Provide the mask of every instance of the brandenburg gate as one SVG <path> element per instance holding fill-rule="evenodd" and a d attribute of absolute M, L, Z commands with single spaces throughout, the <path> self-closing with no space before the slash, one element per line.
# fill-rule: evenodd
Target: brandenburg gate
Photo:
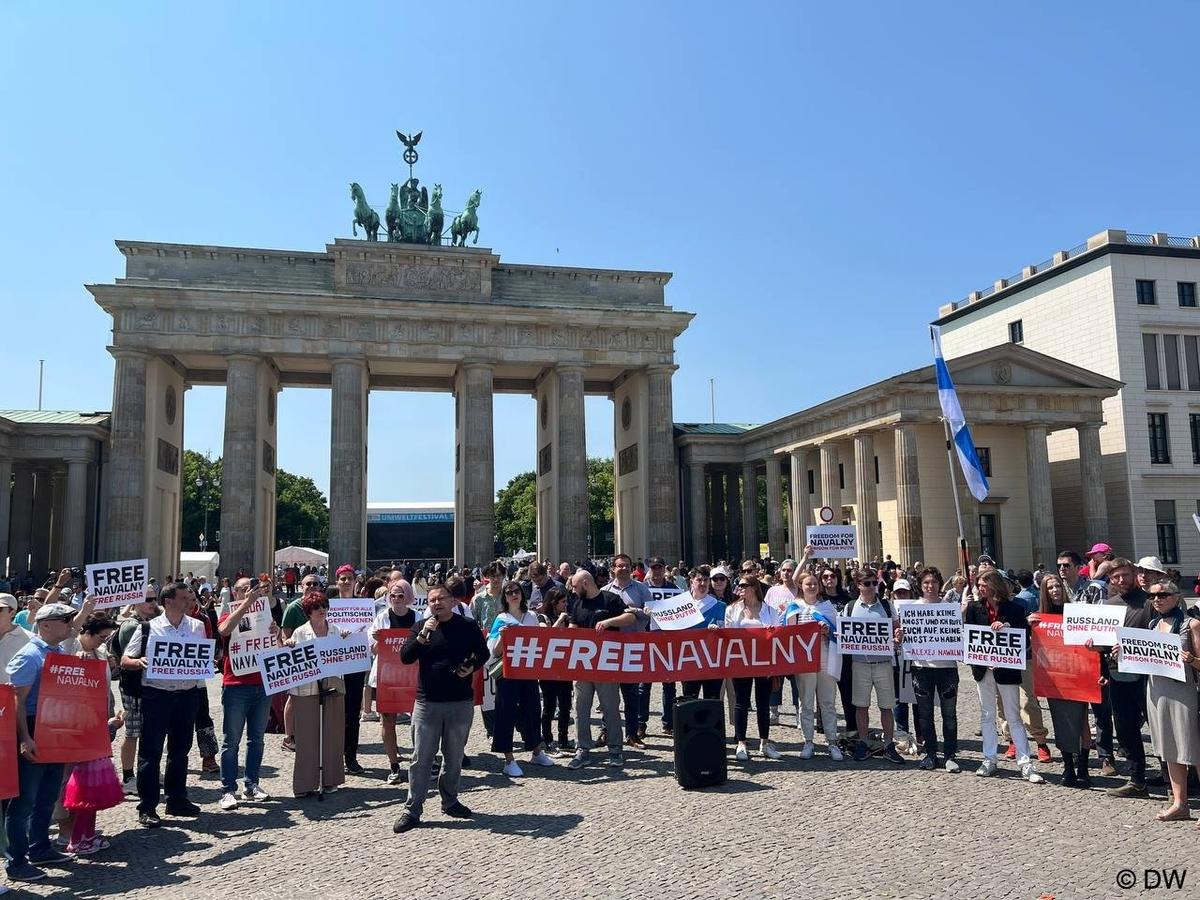
<path fill-rule="evenodd" d="M 406 242 L 398 227 L 393 240 L 336 240 L 317 253 L 118 240 L 126 261 L 124 278 L 87 288 L 112 319 L 115 380 L 104 511 L 104 559 L 149 557 L 157 575 L 177 570 L 180 544 L 182 451 L 186 390 L 193 385 L 226 385 L 221 512 L 221 570 L 265 571 L 274 559 L 276 455 L 280 441 L 322 440 L 310 431 L 278 434 L 275 398 L 287 386 L 331 388 L 330 564 L 365 564 L 367 429 L 371 390 L 448 391 L 455 397 L 455 559 L 473 565 L 495 557 L 493 396 L 497 391 L 535 396 L 538 555 L 551 560 L 582 559 L 589 549 L 584 396 L 597 393 L 614 399 L 615 547 L 633 555 L 679 557 L 678 471 L 672 435 L 673 344 L 693 316 L 665 304 L 668 273 L 510 264 L 487 248 Z M 393 465 L 387 447 L 374 447 L 373 465 Z"/>

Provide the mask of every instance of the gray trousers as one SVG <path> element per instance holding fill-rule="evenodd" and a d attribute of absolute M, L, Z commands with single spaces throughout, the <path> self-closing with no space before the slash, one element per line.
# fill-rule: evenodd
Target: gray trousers
<path fill-rule="evenodd" d="M 576 682 L 575 695 L 576 739 L 578 749 L 593 749 L 591 716 L 594 696 L 598 696 L 607 733 L 607 741 L 609 752 L 619 752 L 622 747 L 623 728 L 620 707 L 620 692 L 618 683 L 608 682 L 582 682 Z"/>
<path fill-rule="evenodd" d="M 417 699 L 412 715 L 412 727 L 414 747 L 409 770 L 409 791 L 404 810 L 411 816 L 420 820 L 431 777 L 432 764 L 440 746 L 442 757 L 441 774 L 437 782 L 443 810 L 454 805 L 457 801 L 464 749 L 473 719 L 474 707 L 473 700 L 450 702 L 429 702 Z"/>

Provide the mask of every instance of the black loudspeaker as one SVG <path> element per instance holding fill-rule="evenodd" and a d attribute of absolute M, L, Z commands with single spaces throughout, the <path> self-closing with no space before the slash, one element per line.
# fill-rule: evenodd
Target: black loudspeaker
<path fill-rule="evenodd" d="M 686 790 L 723 784 L 727 781 L 727 766 L 723 704 L 720 700 L 700 699 L 679 700 L 674 707 L 674 765 L 677 782 Z"/>

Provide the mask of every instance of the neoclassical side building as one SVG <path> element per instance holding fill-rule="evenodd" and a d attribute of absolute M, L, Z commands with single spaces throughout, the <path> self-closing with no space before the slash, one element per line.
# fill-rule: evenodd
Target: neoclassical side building
<path fill-rule="evenodd" d="M 691 560 L 756 556 L 760 543 L 767 543 L 772 557 L 798 556 L 804 545 L 805 526 L 818 523 L 822 506 L 832 507 L 835 522 L 856 525 L 861 558 L 931 563 L 948 573 L 957 567 L 957 525 L 933 365 L 888 379 L 761 426 L 676 425 L 676 436 L 687 527 L 686 557 Z M 1122 383 L 1013 344 L 1004 344 L 953 359 L 950 369 L 991 481 L 988 500 L 978 504 L 958 478 L 959 498 L 970 554 L 986 551 L 1013 568 L 1052 561 L 1057 552 L 1048 443 L 1051 434 L 1077 441 L 1083 483 L 1082 518 L 1087 540 L 1098 540 L 1109 532 L 1098 437 L 1104 401 L 1117 393 Z M 759 491 L 766 493 L 766 532 L 759 532 Z"/>

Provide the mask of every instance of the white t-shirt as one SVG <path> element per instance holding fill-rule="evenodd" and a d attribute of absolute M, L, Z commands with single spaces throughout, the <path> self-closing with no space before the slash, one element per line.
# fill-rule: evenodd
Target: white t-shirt
<path fill-rule="evenodd" d="M 751 615 L 743 602 L 737 601 L 727 607 L 725 619 L 725 627 L 730 628 L 769 627 L 783 624 L 782 614 L 773 607 L 763 602 L 756 617 Z"/>

